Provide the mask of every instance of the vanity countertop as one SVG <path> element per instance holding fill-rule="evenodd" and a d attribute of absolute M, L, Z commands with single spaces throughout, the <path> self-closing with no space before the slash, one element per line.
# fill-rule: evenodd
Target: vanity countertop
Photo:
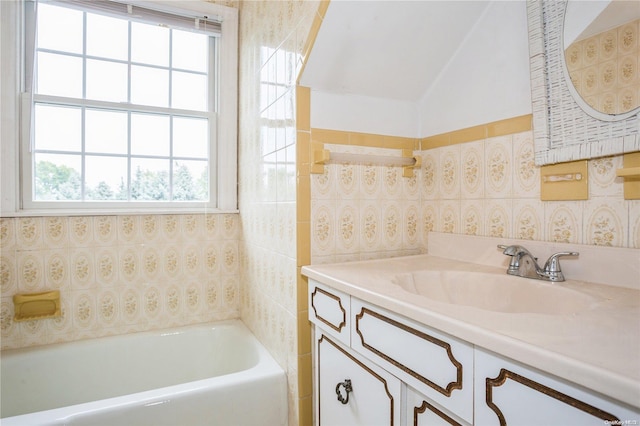
<path fill-rule="evenodd" d="M 506 268 L 467 262 L 427 254 L 395 258 L 309 266 L 303 267 L 302 272 L 305 276 L 343 292 L 459 338 L 468 342 L 594 390 L 638 408 L 640 404 L 640 290 L 569 279 L 558 284 L 533 280 L 543 286 L 556 286 L 565 290 L 575 291 L 594 300 L 593 306 L 588 309 L 558 314 L 499 312 L 435 301 L 404 290 L 396 284 L 399 275 L 425 271 L 454 271 L 458 274 L 470 273 L 505 274 Z M 512 277 L 515 285 L 527 278 Z"/>

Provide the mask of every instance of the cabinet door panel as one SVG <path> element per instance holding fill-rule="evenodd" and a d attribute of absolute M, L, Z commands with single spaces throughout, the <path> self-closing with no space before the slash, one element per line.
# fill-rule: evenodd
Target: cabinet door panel
<path fill-rule="evenodd" d="M 625 421 L 640 421 L 640 414 L 603 397 L 558 379 L 480 350 L 476 349 L 475 362 L 476 374 L 475 423 L 485 425 L 546 425 L 579 426 L 611 424 L 625 424 Z"/>
<path fill-rule="evenodd" d="M 350 345 L 350 329 L 349 325 L 350 317 L 350 296 L 331 288 L 325 286 L 310 279 L 309 284 L 309 320 L 346 345 Z"/>
<path fill-rule="evenodd" d="M 471 345 L 395 314 L 352 297 L 352 347 L 440 405 L 446 407 L 469 423 L 473 418 L 473 349 Z"/>
<path fill-rule="evenodd" d="M 364 425 L 400 425 L 400 406 L 401 384 L 399 380 L 380 368 L 370 365 L 366 365 L 353 353 L 322 333 L 317 341 L 317 387 L 318 424 L 322 426 Z M 344 384 L 346 380 L 350 380 L 352 391 L 347 393 Z M 338 391 L 343 399 L 342 403 L 338 398 Z"/>

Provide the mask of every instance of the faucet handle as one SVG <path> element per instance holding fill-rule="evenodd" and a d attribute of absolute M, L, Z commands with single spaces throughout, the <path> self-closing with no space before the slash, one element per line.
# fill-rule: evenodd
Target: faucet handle
<path fill-rule="evenodd" d="M 504 255 L 511 256 L 509 267 L 510 270 L 516 270 L 518 266 L 518 259 L 516 255 L 518 254 L 517 246 L 512 245 L 510 246 L 502 245 L 498 245 L 497 247 L 502 250 Z"/>
<path fill-rule="evenodd" d="M 537 260 L 537 258 L 532 255 L 526 248 L 520 245 L 508 245 L 510 246 L 502 245 L 497 246 L 499 249 L 503 249 L 503 254 L 516 258 L 520 258 L 524 255 L 530 255 L 533 259 Z"/>
<path fill-rule="evenodd" d="M 579 256 L 579 252 L 559 252 L 550 256 L 544 266 L 544 274 L 552 281 L 564 281 L 565 279 L 561 270 L 559 258 L 565 256 Z"/>
<path fill-rule="evenodd" d="M 511 257 L 508 269 L 508 273 L 516 274 L 520 267 L 520 259 L 524 254 L 529 253 L 527 249 L 519 245 L 508 245 L 510 246 L 502 245 L 498 245 L 497 247 L 503 250 L 503 254 Z"/>
<path fill-rule="evenodd" d="M 510 256 L 516 256 L 522 253 L 526 253 L 527 251 L 525 248 L 519 245 L 497 245 L 498 248 L 503 250 L 503 254 Z"/>

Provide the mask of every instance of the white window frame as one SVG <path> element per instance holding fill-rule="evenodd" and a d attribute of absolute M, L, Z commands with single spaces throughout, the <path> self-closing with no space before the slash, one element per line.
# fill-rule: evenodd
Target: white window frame
<path fill-rule="evenodd" d="M 54 203 L 54 208 L 27 208 L 23 202 L 22 191 L 25 185 L 24 169 L 20 166 L 21 154 L 20 146 L 29 136 L 28 124 L 31 103 L 22 101 L 24 71 L 23 56 L 24 43 L 23 30 L 24 0 L 0 1 L 0 71 L 3 77 L 0 82 L 0 216 L 75 215 L 113 214 L 203 212 L 237 212 L 237 137 L 238 49 L 238 13 L 237 9 L 198 0 L 168 1 L 144 0 L 127 0 L 128 3 L 165 12 L 180 14 L 195 13 L 210 17 L 217 16 L 221 23 L 221 34 L 217 53 L 219 64 L 216 86 L 218 99 L 217 118 L 211 126 L 216 132 L 216 152 L 211 154 L 211 171 L 216 174 L 214 180 L 216 187 L 211 190 L 218 195 L 209 203 L 193 203 L 186 207 L 180 203 L 105 203 L 106 208 L 89 202 L 74 203 L 72 208 L 68 202 Z"/>

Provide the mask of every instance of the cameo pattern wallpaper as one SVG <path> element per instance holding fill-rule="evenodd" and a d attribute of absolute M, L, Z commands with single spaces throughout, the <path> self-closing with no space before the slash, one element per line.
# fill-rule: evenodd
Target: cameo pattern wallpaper
<path fill-rule="evenodd" d="M 589 161 L 589 199 L 584 201 L 539 201 L 540 169 L 534 166 L 534 147 L 531 130 L 513 134 L 421 151 L 422 165 L 413 178 L 402 178 L 400 168 L 332 164 L 325 166 L 324 174 L 312 175 L 312 263 L 366 259 L 421 252 L 426 246 L 429 231 L 607 246 L 640 248 L 640 201 L 623 199 L 623 181 L 614 174 L 622 165 L 622 156 L 600 158 Z"/>
<path fill-rule="evenodd" d="M 233 318 L 239 316 L 239 259 L 238 244 L 240 231 L 238 216 L 234 214 L 219 215 L 177 215 L 46 217 L 0 218 L 0 242 L 2 248 L 0 262 L 2 348 L 21 347 L 176 326 L 213 320 Z M 33 293 L 53 289 L 61 290 L 62 317 L 44 321 L 14 322 L 12 296 L 17 293 Z"/>

